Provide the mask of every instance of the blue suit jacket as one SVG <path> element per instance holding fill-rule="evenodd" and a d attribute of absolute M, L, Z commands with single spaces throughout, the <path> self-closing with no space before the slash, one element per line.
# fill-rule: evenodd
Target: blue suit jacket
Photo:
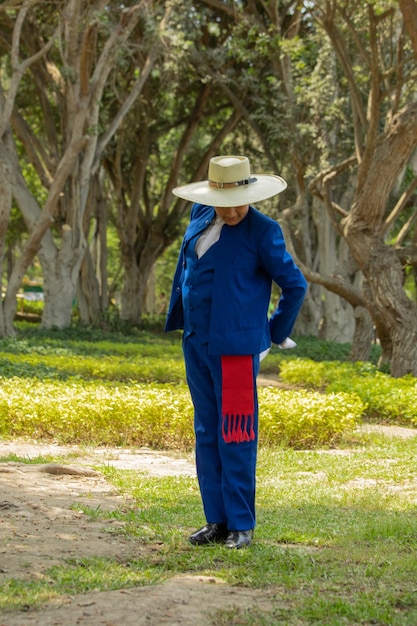
<path fill-rule="evenodd" d="M 248 214 L 240 223 L 234 226 L 224 225 L 216 252 L 209 335 L 209 353 L 226 355 L 257 354 L 271 346 L 271 342 L 280 343 L 290 334 L 303 301 L 307 286 L 306 280 L 287 251 L 281 229 L 278 223 L 250 206 Z M 214 207 L 194 203 L 191 212 L 191 218 L 182 243 L 173 283 L 165 330 L 170 331 L 184 328 L 182 297 L 182 285 L 187 249 L 190 239 L 205 230 L 215 217 Z M 268 309 L 270 303 L 272 280 L 278 285 L 282 292 L 277 308 L 268 321 Z"/>

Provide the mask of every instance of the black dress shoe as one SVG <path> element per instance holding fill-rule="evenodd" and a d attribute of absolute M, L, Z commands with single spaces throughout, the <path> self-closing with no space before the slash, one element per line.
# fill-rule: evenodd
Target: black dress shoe
<path fill-rule="evenodd" d="M 202 528 L 194 533 L 189 537 L 189 541 L 194 545 L 206 545 L 212 543 L 220 542 L 225 540 L 227 536 L 227 528 L 226 524 L 208 523 Z"/>
<path fill-rule="evenodd" d="M 235 549 L 239 549 L 246 546 L 249 546 L 251 543 L 253 535 L 253 530 L 239 531 L 229 531 L 225 544 L 227 548 Z"/>

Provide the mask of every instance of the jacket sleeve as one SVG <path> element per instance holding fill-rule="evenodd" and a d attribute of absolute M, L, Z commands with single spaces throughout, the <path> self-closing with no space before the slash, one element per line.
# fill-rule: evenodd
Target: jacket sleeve
<path fill-rule="evenodd" d="M 192 229 L 195 222 L 206 207 L 205 205 L 193 204 L 190 213 L 190 221 L 183 239 L 173 280 L 170 300 L 167 315 L 165 327 L 165 332 L 176 330 L 180 330 L 184 328 L 184 316 L 182 298 L 182 285 L 184 273 L 185 259 L 185 247 L 187 243 L 187 239 L 190 228 Z M 202 227 L 204 229 L 204 222 Z"/>
<path fill-rule="evenodd" d="M 171 295 L 165 325 L 165 332 L 183 329 L 184 325 L 184 320 L 181 289 L 183 273 L 183 245 L 182 247 L 179 256 L 172 286 Z"/>
<path fill-rule="evenodd" d="M 260 252 L 262 266 L 281 290 L 281 295 L 277 307 L 270 318 L 269 323 L 272 343 L 279 344 L 290 335 L 303 302 L 307 288 L 307 283 L 301 271 L 294 262 L 293 258 L 286 249 L 285 242 L 281 228 L 277 222 L 271 222 L 265 231 Z"/>

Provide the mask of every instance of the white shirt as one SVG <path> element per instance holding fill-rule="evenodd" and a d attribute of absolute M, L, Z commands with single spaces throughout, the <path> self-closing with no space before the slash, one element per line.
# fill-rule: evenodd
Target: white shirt
<path fill-rule="evenodd" d="M 199 259 L 214 243 L 216 243 L 219 239 L 221 234 L 221 230 L 225 222 L 217 215 L 214 221 L 210 224 L 198 239 L 195 246 L 195 251 Z"/>

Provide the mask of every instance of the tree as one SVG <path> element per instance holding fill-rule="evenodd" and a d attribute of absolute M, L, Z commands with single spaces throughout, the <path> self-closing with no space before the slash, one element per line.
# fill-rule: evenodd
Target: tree
<path fill-rule="evenodd" d="M 407 295 L 404 288 L 404 267 L 405 251 L 387 241 L 387 233 L 394 220 L 398 218 L 416 186 L 416 178 L 412 178 L 408 191 L 395 202 L 393 191 L 417 145 L 417 103 L 413 102 L 413 91 L 408 87 L 415 81 L 417 68 L 405 39 L 401 37 L 396 42 L 396 53 L 392 54 L 395 25 L 401 33 L 401 14 L 387 2 L 383 12 L 370 2 L 361 15 L 357 4 L 332 1 L 316 6 L 316 19 L 331 41 L 349 88 L 352 117 L 352 131 L 355 142 L 354 162 L 344 164 L 355 169 L 356 186 L 350 208 L 341 208 L 332 200 L 332 187 L 337 184 L 336 179 L 346 169 L 337 164 L 321 175 L 321 196 L 339 233 L 346 241 L 353 258 L 363 274 L 365 281 L 363 297 L 376 329 L 383 351 L 383 360 L 390 362 L 392 376 L 401 376 L 410 372 L 417 376 L 417 306 Z M 361 72 L 353 68 L 360 61 Z"/>
<path fill-rule="evenodd" d="M 6 2 L 1 8 L 5 13 L 5 33 L 13 33 L 10 42 L 10 55 L 11 75 L 6 93 L 0 84 L 0 144 L 1 176 L 5 185 L 2 201 L 0 236 L 2 252 L 0 258 L 2 265 L 4 258 L 4 243 L 10 215 L 12 195 L 19 191 L 27 188 L 22 177 L 19 173 L 19 167 L 14 144 L 10 129 L 10 122 L 12 118 L 17 93 L 25 71 L 42 58 L 47 52 L 53 43 L 56 33 L 52 35 L 50 40 L 22 62 L 19 61 L 19 47 L 23 25 L 30 3 L 25 1 L 19 11 L 13 29 L 7 10 L 12 3 Z M 19 262 L 14 268 L 9 279 L 5 298 L 1 305 L 1 315 L 0 336 L 14 335 L 13 322 L 16 306 L 16 295 L 21 283 L 24 272 L 35 254 L 43 234 L 49 226 L 50 222 L 49 215 L 50 206 L 47 202 L 43 213 L 38 211 L 39 218 L 36 231 L 32 235 L 27 242 Z M 55 199 L 61 180 L 58 179 L 52 190 L 51 200 Z"/>
<path fill-rule="evenodd" d="M 330 274 L 335 274 L 335 268 L 348 263 L 348 248 L 337 236 L 323 206 L 312 197 L 307 183 L 318 164 L 326 161 L 327 154 L 338 145 L 338 119 L 323 115 L 323 102 L 334 108 L 338 97 L 334 84 L 334 53 L 314 27 L 313 19 L 299 2 L 271 3 L 245 2 L 234 7 L 216 0 L 206 0 L 206 4 L 219 12 L 233 16 L 236 23 L 229 41 L 229 64 L 227 73 L 212 68 L 210 75 L 222 88 L 236 108 L 241 111 L 245 122 L 250 130 L 246 151 L 253 155 L 254 164 L 281 174 L 288 180 L 288 188 L 280 201 L 261 207 L 279 220 L 292 236 L 294 253 L 298 256 L 311 285 L 297 324 L 299 332 L 316 335 L 318 327 L 322 338 L 339 341 L 351 341 L 354 324 L 350 309 L 343 296 L 353 294 L 353 287 L 341 294 L 339 281 Z M 356 292 L 355 302 L 363 300 Z"/>
<path fill-rule="evenodd" d="M 292 224 L 295 216 L 304 216 L 303 238 L 298 240 L 298 257 L 309 281 L 326 287 L 329 292 L 340 295 L 353 306 L 358 323 L 353 351 L 355 355 L 367 354 L 373 330 L 371 319 L 383 349 L 384 360 L 391 362 L 391 373 L 396 376 L 409 372 L 416 373 L 416 308 L 404 289 L 404 269 L 415 264 L 415 253 L 410 246 L 414 221 L 405 217 L 416 183 L 413 175 L 408 188 L 400 198 L 395 198 L 396 187 L 416 147 L 414 91 L 416 65 L 403 29 L 405 22 L 414 44 L 415 2 L 405 0 L 401 4 L 403 17 L 392 2 L 367 3 L 338 0 L 298 3 L 257 3 L 250 0 L 232 7 L 216 0 L 207 0 L 207 4 L 219 11 L 231 13 L 244 26 L 246 50 L 252 44 L 250 64 L 255 65 L 253 53 L 263 45 L 276 50 L 262 74 L 264 81 L 272 76 L 280 83 L 287 105 L 287 120 L 293 139 L 281 136 L 280 148 L 288 142 L 288 150 L 293 166 L 289 176 L 296 193 L 293 206 L 283 213 Z M 338 255 L 324 268 L 314 269 L 309 249 L 316 247 L 320 240 L 308 241 L 312 220 L 319 236 L 325 219 L 311 220 L 311 209 L 318 204 L 309 200 L 309 192 L 314 194 L 327 210 L 333 249 L 338 246 Z M 323 32 L 327 35 L 330 48 L 320 93 L 306 74 L 307 69 L 312 75 L 323 57 L 326 42 L 318 49 L 317 40 L 323 41 Z M 258 126 L 256 131 L 266 153 L 275 157 L 276 153 L 265 132 L 269 125 Z M 250 117 L 259 116 L 262 109 L 248 105 L 247 93 L 238 88 L 232 96 L 250 110 Z M 316 93 L 317 107 L 309 107 L 310 115 L 302 119 L 301 105 L 308 106 L 308 94 Z M 263 109 L 272 113 L 274 104 L 266 99 L 260 104 Z M 315 45 L 316 50 L 302 71 L 298 69 Z M 402 221 L 401 239 L 391 237 Z M 313 157 L 309 168 L 304 157 L 309 149 Z M 293 46 L 288 41 L 293 33 L 300 35 Z M 319 150 L 312 150 L 311 140 L 315 136 Z M 307 188 L 309 170 L 315 174 Z"/>
<path fill-rule="evenodd" d="M 7 228 L 8 228 L 12 202 L 12 196 L 10 180 L 10 173 L 8 169 L 7 159 L 6 162 L 2 157 L 0 147 L 0 267 L 3 267 L 3 264 L 5 256 L 5 247 Z M 5 326 L 4 321 L 3 304 L 0 307 L 0 329 L 2 329 L 0 336 L 3 336 Z M 0 281 L 0 288 L 2 294 L 2 281 Z"/>
<path fill-rule="evenodd" d="M 202 11 L 196 12 L 190 3 L 189 11 L 184 11 L 184 3 L 173 4 L 173 14 L 165 32 L 163 57 L 148 78 L 141 94 L 104 154 L 103 163 L 113 189 L 114 209 L 111 216 L 120 239 L 123 274 L 121 293 L 121 318 L 136 324 L 145 310 L 149 284 L 156 261 L 180 233 L 182 219 L 189 209 L 187 203 L 174 197 L 171 191 L 181 178 L 203 178 L 206 174 L 209 158 L 217 153 L 221 145 L 236 127 L 242 116 L 215 86 L 200 79 L 200 73 L 206 70 L 205 58 L 215 51 L 219 40 L 207 38 L 207 21 Z M 227 37 L 228 25 L 224 24 L 219 30 L 219 37 L 222 41 Z M 120 79 L 127 85 L 130 80 L 131 67 L 126 67 L 126 74 Z M 117 105 L 115 95 L 110 95 L 110 110 Z"/>
<path fill-rule="evenodd" d="M 8 287 L 6 333 L 11 334 L 16 301 L 15 296 L 28 263 L 38 254 L 43 269 L 45 301 L 42 323 L 45 327 L 65 327 L 69 325 L 81 267 L 87 248 L 88 224 L 95 207 L 93 193 L 102 154 L 123 119 L 139 95 L 159 53 L 159 37 L 155 38 L 146 55 L 135 59 L 140 61 L 139 70 L 112 119 L 107 119 L 106 127 L 102 127 L 101 108 L 103 93 L 124 60 L 123 54 L 129 59 L 139 45 L 149 13 L 154 10 L 162 11 L 160 27 L 162 32 L 170 11 L 169 5 L 164 13 L 164 3 L 141 2 L 110 5 L 102 0 L 94 5 L 81 0 L 68 0 L 64 3 L 23 2 L 22 6 L 7 3 L 1 16 L 6 27 L 2 45 L 11 52 L 10 85 L 6 99 L 8 116 L 2 126 L 6 131 L 10 118 L 15 136 L 23 145 L 27 156 L 48 195 L 42 210 L 25 183 L 13 144 L 7 147 L 9 163 L 14 172 L 13 196 L 25 218 L 30 234 L 21 258 Z M 16 90 L 26 70 L 24 88 Z M 26 56 L 26 61 L 18 63 L 18 56 Z M 35 115 L 38 124 L 31 124 Z M 25 106 L 29 98 L 32 106 Z"/>

